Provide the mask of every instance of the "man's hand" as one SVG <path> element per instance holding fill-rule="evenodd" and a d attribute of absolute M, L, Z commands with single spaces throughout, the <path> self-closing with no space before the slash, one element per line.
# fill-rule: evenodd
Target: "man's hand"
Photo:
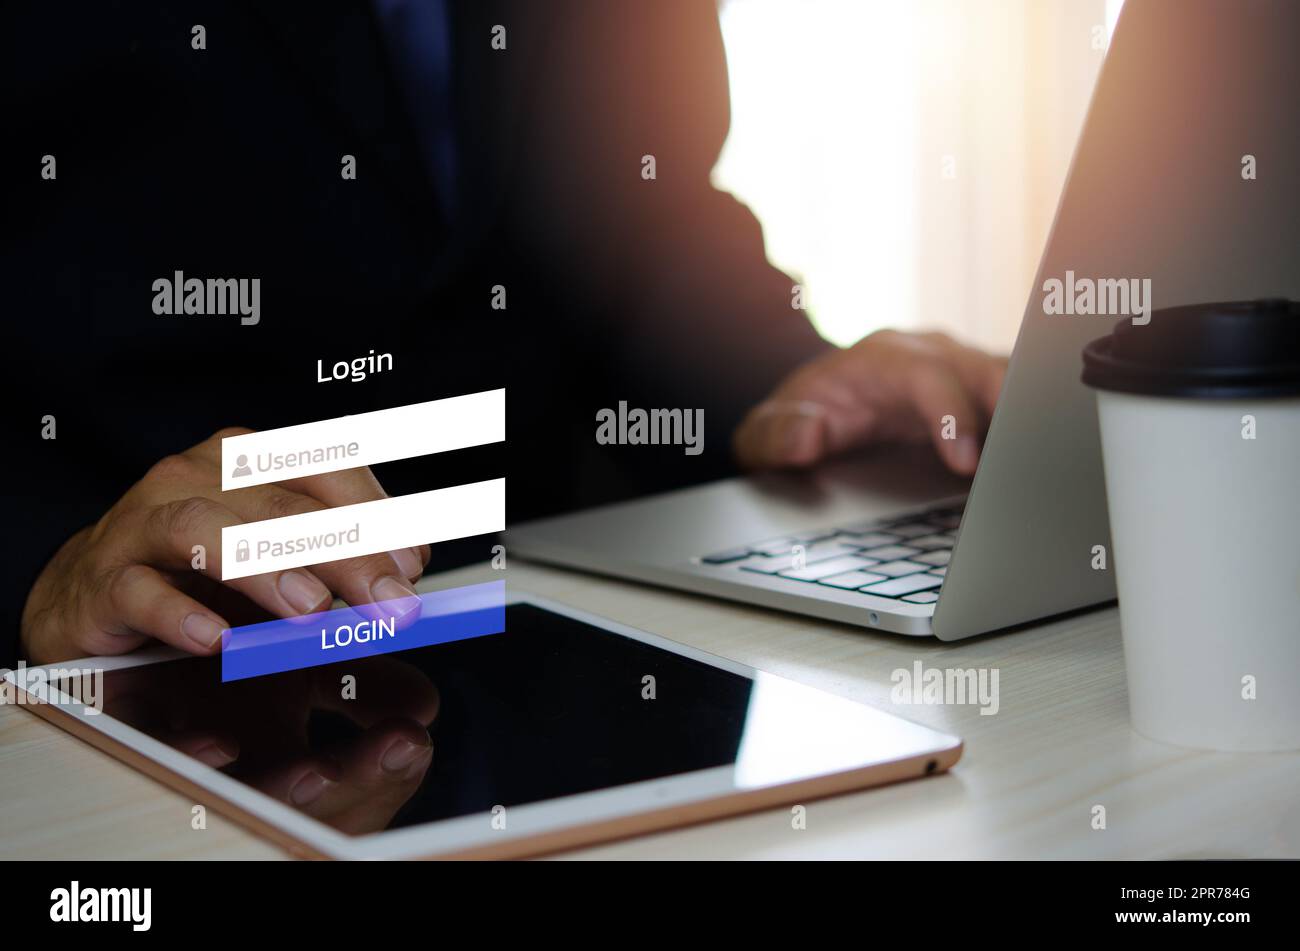
<path fill-rule="evenodd" d="M 886 330 L 869 335 L 854 346 L 819 357 L 793 372 L 769 397 L 749 412 L 735 433 L 734 447 L 741 464 L 753 468 L 807 466 L 846 450 L 874 442 L 931 440 L 943 461 L 958 474 L 973 475 L 978 462 L 980 447 L 1001 388 L 1007 360 L 962 345 L 941 333 L 912 334 Z M 944 438 L 944 419 L 951 415 L 956 438 Z"/>
<path fill-rule="evenodd" d="M 221 528 L 387 497 L 368 467 L 221 492 L 221 439 L 250 431 L 233 428 L 220 431 L 200 445 L 159 462 L 111 508 L 97 524 L 74 535 L 51 560 L 33 586 L 22 614 L 21 645 L 27 659 L 36 665 L 83 656 L 124 653 L 153 638 L 198 655 L 217 651 L 222 630 L 231 626 L 216 607 L 247 611 L 253 605 L 284 619 L 328 609 L 336 595 L 353 605 L 416 597 L 411 581 L 419 579 L 430 553 L 426 546 L 220 582 Z M 207 567 L 199 571 L 192 567 L 193 545 L 205 546 Z"/>
<path fill-rule="evenodd" d="M 422 671 L 391 656 L 373 656 L 353 661 L 222 683 L 203 665 L 180 665 L 164 679 L 149 664 L 117 671 L 104 679 L 103 711 L 176 749 L 338 829 L 354 834 L 383 830 L 426 779 L 434 754 L 430 732 L 441 705 L 438 688 Z M 341 699 L 339 675 L 348 673 L 367 686 L 353 699 Z M 336 725 L 325 732 L 310 728 L 317 712 L 333 713 Z"/>

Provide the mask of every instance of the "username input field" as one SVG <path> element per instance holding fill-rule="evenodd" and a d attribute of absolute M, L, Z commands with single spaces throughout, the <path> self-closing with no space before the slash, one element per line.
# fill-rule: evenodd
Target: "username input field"
<path fill-rule="evenodd" d="M 229 437 L 222 439 L 222 491 L 230 490 L 504 441 L 505 435 L 505 389 L 498 389 Z"/>

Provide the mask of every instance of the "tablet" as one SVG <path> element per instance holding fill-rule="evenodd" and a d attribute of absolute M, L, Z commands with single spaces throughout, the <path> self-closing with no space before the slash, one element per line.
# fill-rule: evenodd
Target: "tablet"
<path fill-rule="evenodd" d="M 166 648 L 5 673 L 30 709 L 129 764 L 300 855 L 331 858 L 514 857 L 533 855 L 941 772 L 959 760 L 962 741 L 879 711 L 542 598 L 512 591 L 505 608 L 504 632 L 349 661 L 223 682 L 219 658 L 192 658 Z M 76 681 L 73 670 L 103 670 L 97 688 Z"/>

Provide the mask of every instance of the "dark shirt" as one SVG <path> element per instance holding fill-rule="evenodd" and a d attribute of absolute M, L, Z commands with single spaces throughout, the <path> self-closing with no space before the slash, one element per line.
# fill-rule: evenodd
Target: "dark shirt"
<path fill-rule="evenodd" d="M 439 203 L 449 219 L 454 217 L 458 206 L 456 200 L 457 168 L 459 160 L 451 85 L 451 24 L 447 0 L 372 0 L 377 24 L 384 41 L 391 70 L 398 84 L 429 180 L 434 184 Z"/>
<path fill-rule="evenodd" d="M 370 3 L 270 3 L 248 1 L 189 7 L 173 3 L 7 4 L 0 16 L 6 146 L 3 159 L 5 335 L 14 370 L 6 379 L 9 459 L 6 500 L 15 533 L 7 547 L 0 665 L 13 661 L 20 611 L 33 579 L 64 539 L 95 520 L 158 460 L 233 424 L 262 429 L 507 386 L 507 444 L 377 467 L 390 495 L 506 474 L 509 521 L 723 476 L 731 471 L 729 435 L 742 413 L 790 369 L 826 347 L 791 303 L 791 279 L 766 263 L 759 225 L 746 208 L 708 183 L 729 122 L 725 64 L 714 6 L 702 0 L 635 3 L 447 1 L 445 78 L 415 83 L 390 51 Z M 678 447 L 608 447 L 595 444 L 596 411 L 623 401 L 639 406 L 705 409 L 705 452 L 689 457 Z M 261 321 L 249 327 L 233 316 L 156 316 L 152 283 L 177 271 L 199 278 L 261 278 Z M 371 351 L 394 354 L 394 369 L 358 383 L 318 383 L 315 369 Z M 57 179 L 41 179 L 41 158 L 56 156 Z M 41 419 L 57 419 L 57 440 L 41 439 Z M 657 178 L 642 178 L 642 156 L 655 156 Z M 195 23 L 206 29 L 206 50 L 191 47 Z M 345 155 L 356 157 L 356 180 L 340 175 Z M 506 310 L 491 307 L 497 286 L 506 288 Z M 462 552 L 476 560 L 487 557 L 487 543 Z M 497 26 L 505 27 L 505 49 L 492 48 Z M 434 102 L 439 81 L 449 86 L 446 103 Z"/>

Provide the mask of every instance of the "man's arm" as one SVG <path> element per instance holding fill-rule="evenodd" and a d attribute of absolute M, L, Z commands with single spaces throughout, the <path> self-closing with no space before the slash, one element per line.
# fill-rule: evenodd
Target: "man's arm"
<path fill-rule="evenodd" d="M 519 174 L 511 215 L 545 260 L 563 262 L 569 288 L 598 323 L 589 330 L 601 340 L 630 399 L 659 400 L 651 404 L 704 406 L 709 427 L 726 439 L 742 414 L 794 367 L 831 348 L 792 304 L 793 279 L 767 263 L 760 225 L 746 206 L 710 185 L 710 175 L 727 134 L 730 116 L 725 56 L 715 6 L 699 0 L 668 0 L 651 4 L 582 4 L 556 9 L 529 73 L 537 79 L 526 112 L 529 118 L 517 159 Z"/>
<path fill-rule="evenodd" d="M 715 6 L 701 0 L 667 0 L 653 4 L 587 4 L 554 21 L 549 46 L 541 55 L 529 148 L 521 157 L 532 214 L 524 216 L 555 259 L 568 258 L 571 284 L 591 296 L 607 324 L 590 329 L 614 358 L 630 400 L 642 397 L 651 406 L 704 406 L 708 437 L 714 447 L 735 441 L 740 462 L 751 467 L 807 465 L 866 442 L 930 439 L 951 469 L 970 475 L 1001 384 L 1006 362 L 939 335 L 881 331 L 842 351 L 823 341 L 792 302 L 793 280 L 767 263 L 759 224 L 746 207 L 708 183 L 729 126 L 729 96 L 725 58 Z M 942 439 L 942 419 L 955 417 L 962 437 Z M 798 134 L 799 116 L 786 116 L 792 134 Z"/>

